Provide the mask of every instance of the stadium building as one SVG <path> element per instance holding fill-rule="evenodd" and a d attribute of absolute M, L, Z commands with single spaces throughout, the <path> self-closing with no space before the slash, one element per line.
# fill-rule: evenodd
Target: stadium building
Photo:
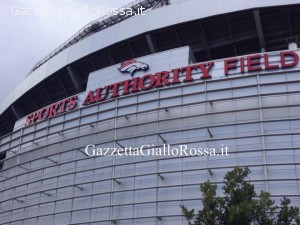
<path fill-rule="evenodd" d="M 230 0 L 226 1 L 210 0 L 140 0 L 127 5 L 136 11 L 141 5 L 146 8 L 145 16 L 111 15 L 89 23 L 71 38 L 37 63 L 23 81 L 5 98 L 0 107 L 0 223 L 4 225 L 80 225 L 162 225 L 187 224 L 181 213 L 180 204 L 196 208 L 201 208 L 199 184 L 209 179 L 221 187 L 225 173 L 237 165 L 249 166 L 251 170 L 251 180 L 258 190 L 269 191 L 276 201 L 287 195 L 296 206 L 300 204 L 300 68 L 297 39 L 300 35 L 300 0 L 254 0 L 250 1 Z M 140 150 L 145 145 L 155 149 L 179 149 L 184 145 L 189 149 L 216 149 L 219 153 L 222 148 L 228 147 L 228 155 L 205 155 L 201 156 L 183 155 L 134 155 L 90 156 L 86 153 L 113 147 L 124 150 L 129 146 Z"/>

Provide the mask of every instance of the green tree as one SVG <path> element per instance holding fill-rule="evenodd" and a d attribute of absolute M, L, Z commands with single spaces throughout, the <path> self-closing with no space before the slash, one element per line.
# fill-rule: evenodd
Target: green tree
<path fill-rule="evenodd" d="M 221 224 L 221 221 L 223 221 L 223 209 L 224 201 L 221 197 L 216 197 L 216 192 L 217 186 L 210 183 L 210 181 L 208 181 L 200 185 L 200 191 L 202 192 L 203 200 L 202 199 L 203 209 L 199 211 L 197 215 L 194 214 L 194 209 L 190 210 L 190 211 L 183 205 L 181 205 L 182 212 L 185 217 L 188 221 L 190 225 L 196 224 L 207 225 L 212 225 Z M 194 219 L 194 223 L 190 223 Z"/>
<path fill-rule="evenodd" d="M 278 225 L 290 225 L 294 221 L 299 225 L 300 223 L 299 216 L 299 208 L 294 206 L 290 206 L 291 200 L 285 197 L 281 200 L 281 202 L 280 209 L 278 217 L 277 222 Z"/>
<path fill-rule="evenodd" d="M 256 195 L 253 184 L 250 184 L 250 182 L 245 180 L 251 172 L 249 168 L 243 168 L 239 166 L 230 171 L 225 175 L 224 180 L 225 186 L 224 184 L 223 189 L 225 196 L 225 214 L 226 220 L 230 225 L 234 225 L 249 224 L 252 220 L 254 216 L 254 210 L 255 202 L 253 199 Z"/>
<path fill-rule="evenodd" d="M 195 215 L 194 213 L 194 209 L 190 210 L 187 209 L 184 205 L 180 205 L 180 208 L 181 206 L 183 216 L 187 219 L 188 223 L 188 225 L 192 225 L 195 223 L 192 223 L 192 221 Z"/>
<path fill-rule="evenodd" d="M 259 199 L 256 204 L 254 211 L 254 218 L 255 224 L 260 225 L 271 225 L 275 224 L 276 220 L 275 217 L 276 209 L 277 211 L 278 207 L 274 206 L 275 201 L 270 199 L 270 193 L 262 191 L 261 192 L 259 196 Z"/>
<path fill-rule="evenodd" d="M 225 175 L 223 189 L 224 196 L 219 198 L 216 194 L 217 186 L 212 184 L 208 181 L 200 185 L 200 190 L 203 197 L 202 202 L 203 208 L 196 213 L 194 209 L 190 210 L 185 206 L 181 204 L 182 214 L 187 220 L 189 225 L 248 225 L 252 224 L 259 225 L 290 225 L 294 220 L 299 225 L 299 207 L 290 206 L 290 199 L 284 198 L 281 202 L 281 207 L 274 206 L 274 200 L 271 200 L 269 192 L 261 192 L 259 196 L 256 195 L 254 185 L 247 180 L 248 176 L 251 172 L 249 168 L 245 167 L 246 168 L 236 167 Z M 277 209 L 279 209 L 279 213 L 275 214 Z"/>

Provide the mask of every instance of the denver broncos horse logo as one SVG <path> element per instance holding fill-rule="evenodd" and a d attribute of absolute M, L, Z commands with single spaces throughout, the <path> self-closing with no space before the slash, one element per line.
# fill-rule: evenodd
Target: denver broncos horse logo
<path fill-rule="evenodd" d="M 148 64 L 134 60 L 129 60 L 124 62 L 123 62 L 119 68 L 118 69 L 120 72 L 125 73 L 130 73 L 132 77 L 134 73 L 134 72 L 138 70 L 142 70 L 144 71 L 148 70 L 149 67 Z"/>

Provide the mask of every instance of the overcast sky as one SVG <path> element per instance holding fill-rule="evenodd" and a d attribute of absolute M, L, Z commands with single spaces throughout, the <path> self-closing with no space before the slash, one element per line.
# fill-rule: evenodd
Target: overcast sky
<path fill-rule="evenodd" d="M 85 7 L 90 9 L 97 7 L 102 7 L 108 10 L 115 8 L 119 8 L 133 2 L 133 0 L 42 0 L 0 0 L 0 82 L 0 102 L 24 79 L 36 62 L 40 60 L 65 41 L 85 25 L 89 22 L 102 16 L 104 12 L 83 14 L 81 10 Z M 38 15 L 19 15 L 25 13 L 30 14 L 34 13 Z"/>

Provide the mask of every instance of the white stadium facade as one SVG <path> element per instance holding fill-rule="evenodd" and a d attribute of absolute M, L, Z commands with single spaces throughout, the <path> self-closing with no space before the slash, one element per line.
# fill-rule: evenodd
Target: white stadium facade
<path fill-rule="evenodd" d="M 127 5 L 136 11 L 140 5 L 146 8 L 145 15 L 128 16 L 122 15 L 107 16 L 88 24 L 44 59 L 37 63 L 23 81 L 5 98 L 0 107 L 0 224 L 7 225 L 80 225 L 185 225 L 186 221 L 181 214 L 180 204 L 195 208 L 201 208 L 199 185 L 208 179 L 221 187 L 225 173 L 237 165 L 248 166 L 252 172 L 250 177 L 257 190 L 269 191 L 277 203 L 284 196 L 289 197 L 294 205 L 300 205 L 300 52 L 296 44 L 300 35 L 300 0 L 253 0 L 249 1 L 231 0 L 226 1 L 210 0 L 140 0 Z M 87 155 L 109 147 L 124 150 L 129 146 L 140 150 L 145 145 L 158 149 L 179 149 L 184 145 L 189 149 L 219 149 L 228 147 L 228 155 L 142 155 L 116 154 L 112 156 L 95 156 Z"/>

